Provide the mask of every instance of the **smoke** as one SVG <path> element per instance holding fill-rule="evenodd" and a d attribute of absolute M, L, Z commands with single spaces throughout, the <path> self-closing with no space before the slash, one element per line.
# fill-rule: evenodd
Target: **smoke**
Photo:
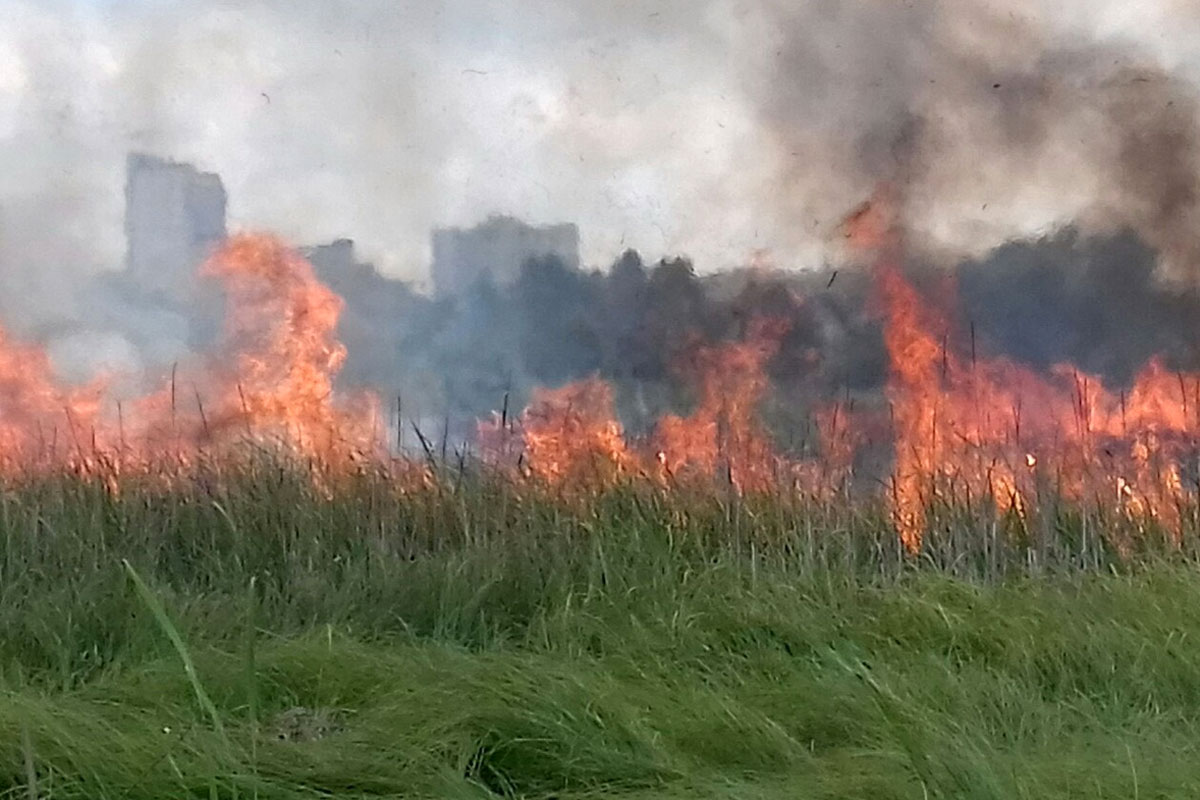
<path fill-rule="evenodd" d="M 818 227 L 839 220 L 838 210 L 849 208 L 882 180 L 891 181 L 903 198 L 902 220 L 910 247 L 942 259 L 981 254 L 1009 239 L 1041 234 L 1074 222 L 1093 233 L 1112 233 L 1129 227 L 1161 253 L 1170 276 L 1193 277 L 1200 259 L 1197 177 L 1198 118 L 1194 84 L 1167 69 L 1151 50 L 1128 41 L 1091 39 L 1028 14 L 1037 4 L 836 2 L 822 1 L 776 5 L 769 14 L 776 34 L 766 68 L 772 76 L 759 86 L 761 117 L 779 148 L 790 156 L 774 184 L 776 225 L 790 219 Z"/>
<path fill-rule="evenodd" d="M 692 338 L 734 338 L 751 314 L 768 310 L 793 324 L 771 367 L 777 381 L 873 386 L 884 367 L 862 287 L 844 268 L 837 225 L 883 180 L 898 186 L 907 245 L 913 263 L 964 267 L 961 314 L 977 323 L 982 342 L 1040 365 L 1065 354 L 1118 379 L 1153 347 L 1186 359 L 1180 303 L 1152 280 L 1157 258 L 1167 278 L 1191 279 L 1200 260 L 1195 37 L 1200 31 L 1200 6 L 1187 0 L 1132 4 L 1111 0 L 836 1 L 664 0 L 630 3 L 505 0 L 213 3 L 14 0 L 6 4 L 0 46 L 0 318 L 19 333 L 54 340 L 54 359 L 66 373 L 85 372 L 92 338 L 102 367 L 171 362 L 188 352 L 187 322 L 170 310 L 126 303 L 83 277 L 121 268 L 124 160 L 130 149 L 168 156 L 220 174 L 229 192 L 231 228 L 267 228 L 302 246 L 353 236 L 360 257 L 392 276 L 426 283 L 430 227 L 473 224 L 495 210 L 535 222 L 578 222 L 587 264 L 604 265 L 631 247 L 657 268 L 627 259 L 609 275 L 560 275 L 549 265 L 516 287 L 489 287 L 449 305 L 364 283 L 373 302 L 349 302 L 342 329 L 350 344 L 348 379 L 390 386 L 419 385 L 425 406 L 466 416 L 538 381 L 557 382 L 595 370 L 640 389 L 618 395 L 629 414 L 677 400 L 652 387 L 670 382 L 672 361 Z M 1098 323 L 1081 309 L 1098 301 L 1108 330 L 1119 330 L 1138 308 L 1171 320 L 1173 334 L 1093 337 L 1013 322 L 1046 275 L 1010 265 L 1027 262 L 1072 271 L 1048 309 L 1094 333 Z M 741 264 L 764 250 L 761 259 L 783 270 L 843 266 L 841 279 L 777 278 L 747 286 L 697 277 Z M 1123 287 L 1137 285 L 1139 302 L 1121 303 Z"/>
<path fill-rule="evenodd" d="M 184 0 L 162 3 L 65 2 L 51 3 L 8 2 L 0 38 L 0 135 L 5 145 L 0 200 L 6 231 L 5 268 L 89 271 L 119 267 L 124 249 L 120 226 L 124 156 L 131 149 L 177 158 L 220 173 L 230 193 L 234 227 L 267 227 L 302 245 L 352 235 L 367 258 L 393 276 L 425 280 L 432 225 L 472 224 L 493 210 L 508 211 L 535 222 L 578 220 L 589 230 L 588 257 L 602 261 L 625 244 L 656 252 L 711 249 L 722 263 L 745 252 L 744 230 L 709 234 L 715 249 L 695 237 L 725 205 L 720 193 L 754 134 L 734 77 L 710 56 L 724 48 L 724 34 L 683 2 L 626 6 L 543 2 L 313 2 L 214 4 Z"/>
<path fill-rule="evenodd" d="M 833 224 L 884 174 L 902 170 L 910 182 L 910 223 L 937 244 L 975 252 L 1094 211 L 1099 224 L 1119 213 L 1159 232 L 1163 247 L 1177 246 L 1163 216 L 1193 205 L 1186 193 L 1156 204 L 1153 170 L 1141 173 L 1143 150 L 1154 150 L 1153 163 L 1187 166 L 1192 105 L 1182 101 L 1194 3 L 1139 4 L 1135 19 L 1117 2 L 813 2 L 664 0 L 643 3 L 449 2 L 127 3 L 18 1 L 7 3 L 0 43 L 0 137 L 4 142 L 0 198 L 4 273 L 86 271 L 117 267 L 122 256 L 120 188 L 125 153 L 133 148 L 168 155 L 221 173 L 230 191 L 235 226 L 268 227 L 303 245 L 350 235 L 388 275 L 425 279 L 428 231 L 433 224 L 469 224 L 498 209 L 536 221 L 577 220 L 584 232 L 585 260 L 600 265 L 627 246 L 657 256 L 684 251 L 706 271 L 734 265 L 756 248 L 770 248 L 788 267 L 822 260 Z M 1113 41 L 1108 28 L 1129 31 L 1132 41 Z"/>
<path fill-rule="evenodd" d="M 979 349 L 983 355 L 1003 355 L 1042 370 L 1068 362 L 1088 373 L 1102 376 L 1110 387 L 1127 386 L 1152 358 L 1160 358 L 1169 369 L 1195 370 L 1200 364 L 1196 320 L 1200 318 L 1200 296 L 1193 292 L 1179 293 L 1156 278 L 1156 253 L 1129 231 L 1103 237 L 1084 237 L 1069 229 L 1044 239 L 1006 244 L 979 261 L 965 263 L 956 271 L 961 322 L 959 340 L 966 341 L 972 329 L 977 335 Z"/>

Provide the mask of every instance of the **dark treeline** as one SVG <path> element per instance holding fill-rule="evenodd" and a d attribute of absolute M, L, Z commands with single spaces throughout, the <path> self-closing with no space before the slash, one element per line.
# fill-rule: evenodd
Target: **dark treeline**
<path fill-rule="evenodd" d="M 341 332 L 350 352 L 343 382 L 393 386 L 413 396 L 413 413 L 423 416 L 449 415 L 452 424 L 465 425 L 502 407 L 506 396 L 513 410 L 523 406 L 535 386 L 555 386 L 596 373 L 614 384 L 621 418 L 632 429 L 643 429 L 665 410 L 686 408 L 692 395 L 685 374 L 688 354 L 697 346 L 741 339 L 754 319 L 768 316 L 786 321 L 788 327 L 770 367 L 774 381 L 797 391 L 844 385 L 870 386 L 882 376 L 883 354 L 878 324 L 863 315 L 864 275 L 849 276 L 812 295 L 809 290 L 828 280 L 828 274 L 789 275 L 747 271 L 700 277 L 686 258 L 666 259 L 648 266 L 635 251 L 627 251 L 606 271 L 575 271 L 552 257 L 528 260 L 517 280 L 507 287 L 484 280 L 459 297 L 436 300 L 407 292 L 397 336 L 372 336 L 354 294 L 347 294 L 347 309 Z"/>
<path fill-rule="evenodd" d="M 686 259 L 674 258 L 647 265 L 635 251 L 627 251 L 605 271 L 573 270 L 554 258 L 531 259 L 511 286 L 483 281 L 462 296 L 436 300 L 405 290 L 356 289 L 352 284 L 334 285 L 348 300 L 341 331 L 350 352 L 343 383 L 367 384 L 398 393 L 414 416 L 439 419 L 466 433 L 475 420 L 507 404 L 519 410 L 535 386 L 555 386 L 596 373 L 613 383 L 622 421 L 632 432 L 644 431 L 664 410 L 685 410 L 692 398 L 685 367 L 688 354 L 695 346 L 742 339 L 754 318 L 769 317 L 785 321 L 788 329 L 768 367 L 779 404 L 797 411 L 843 393 L 876 393 L 887 376 L 879 304 L 873 296 L 869 266 L 790 272 L 747 269 L 701 277 Z M 1068 361 L 1114 385 L 1126 385 L 1151 356 L 1162 355 L 1173 368 L 1196 366 L 1200 305 L 1195 292 L 1165 285 L 1155 277 L 1156 254 L 1131 233 L 1092 239 L 1069 229 L 1042 239 L 1005 244 L 981 259 L 947 270 L 916 263 L 906 265 L 913 280 L 952 320 L 947 346 L 966 352 L 974 344 L 980 356 L 1006 356 L 1041 370 Z"/>

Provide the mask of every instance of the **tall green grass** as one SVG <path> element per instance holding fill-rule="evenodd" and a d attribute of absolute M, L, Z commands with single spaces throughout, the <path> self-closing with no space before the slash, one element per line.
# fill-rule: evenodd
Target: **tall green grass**
<path fill-rule="evenodd" d="M 880 506 L 624 486 L 568 499 L 462 469 L 414 491 L 372 473 L 315 484 L 306 470 L 250 459 L 175 485 L 129 476 L 115 495 L 100 480 L 42 476 L 0 489 L 0 796 L 69 798 L 256 797 L 519 797 L 1110 798 L 1200 796 L 1200 587 L 1191 532 L 1178 547 L 1137 521 L 1059 506 L 1019 520 L 963 502 L 930 507 L 931 530 L 921 555 L 904 554 Z"/>

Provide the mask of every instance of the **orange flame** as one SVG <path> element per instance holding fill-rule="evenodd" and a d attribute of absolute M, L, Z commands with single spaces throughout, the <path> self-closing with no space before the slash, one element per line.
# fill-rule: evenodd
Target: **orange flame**
<path fill-rule="evenodd" d="M 667 472 L 675 476 L 700 475 L 727 481 L 739 490 L 764 490 L 777 485 L 779 460 L 759 419 L 758 408 L 768 388 L 765 365 L 777 351 L 787 326 L 776 321 L 757 320 L 744 341 L 697 349 L 690 366 L 699 389 L 699 402 L 694 412 L 686 417 L 667 415 L 660 420 L 654 437 L 659 461 Z"/>
<path fill-rule="evenodd" d="M 372 432 L 370 411 L 351 411 L 333 404 L 333 378 L 345 361 L 346 350 L 334 335 L 343 304 L 341 298 L 317 280 L 312 265 L 271 236 L 236 235 L 206 264 L 206 273 L 221 279 L 227 294 L 225 348 L 228 353 L 223 366 L 218 367 L 219 409 L 216 425 L 218 430 L 240 425 L 259 432 L 273 432 L 310 455 L 330 457 L 349 448 L 371 448 Z"/>
<path fill-rule="evenodd" d="M 572 383 L 556 390 L 538 389 L 533 400 L 520 419 L 530 471 L 550 484 L 587 486 L 606 485 L 629 472 L 636 462 L 627 450 L 622 429 L 615 417 L 611 386 L 594 377 Z"/>
<path fill-rule="evenodd" d="M 949 325 L 903 277 L 898 266 L 901 243 L 897 230 L 881 236 L 878 223 L 867 225 L 862 249 L 877 249 L 876 280 L 885 311 L 885 338 L 891 366 L 887 392 L 892 405 L 895 457 L 891 500 L 898 533 L 909 550 L 918 550 L 927 524 L 925 509 L 945 491 L 965 492 L 967 496 L 990 496 L 998 511 L 1025 514 L 1040 472 L 1054 475 L 1058 493 L 1080 503 L 1110 483 L 1119 508 L 1137 518 L 1154 519 L 1178 536 L 1180 528 L 1180 506 L 1185 496 L 1180 468 L 1183 450 L 1194 445 L 1200 377 L 1171 374 L 1155 360 L 1138 376 L 1128 396 L 1107 391 L 1098 379 L 1062 364 L 1046 379 L 1002 359 L 963 359 L 948 340 Z M 892 218 L 892 213 L 870 214 L 860 209 L 850 224 L 852 230 L 864 228 L 863 217 Z M 1188 386 L 1197 394 L 1189 408 Z M 885 191 L 877 202 L 890 200 Z"/>
<path fill-rule="evenodd" d="M 223 282 L 227 300 L 227 324 L 223 347 L 209 364 L 190 365 L 195 393 L 195 407 L 180 398 L 175 380 L 158 391 L 119 405 L 102 380 L 77 390 L 57 384 L 49 359 L 41 347 L 13 342 L 0 330 L 0 444 L 5 472 L 14 473 L 38 464 L 92 470 L 103 464 L 112 474 L 128 468 L 161 468 L 168 452 L 176 464 L 189 464 L 203 448 L 253 439 L 282 445 L 327 464 L 375 450 L 374 407 L 369 398 L 352 407 L 334 402 L 332 381 L 346 354 L 334 335 L 342 300 L 317 281 L 311 265 L 276 239 L 265 234 L 233 236 L 205 265 L 204 273 Z"/>
<path fill-rule="evenodd" d="M 56 386 L 50 361 L 43 348 L 14 342 L 4 330 L 0 328 L 0 454 L 5 469 L 17 468 L 27 464 L 46 461 L 69 460 L 78 463 L 89 451 L 99 409 L 103 381 L 77 390 Z"/>
<path fill-rule="evenodd" d="M 727 487 L 738 493 L 796 492 L 827 499 L 850 484 L 859 450 L 882 426 L 891 449 L 890 512 L 899 539 L 910 552 L 919 551 L 942 502 L 964 498 L 1020 525 L 1048 492 L 1074 503 L 1104 505 L 1147 530 L 1151 525 L 1182 537 L 1186 508 L 1200 492 L 1187 472 L 1199 452 L 1200 375 L 1175 373 L 1158 360 L 1148 363 L 1127 392 L 1113 391 L 1095 377 L 1063 364 L 1043 375 L 1000 358 L 964 355 L 950 309 L 929 301 L 905 276 L 896 192 L 886 186 L 843 227 L 850 247 L 871 257 L 889 361 L 886 415 L 839 401 L 815 410 L 820 454 L 804 458 L 783 454 L 773 442 L 761 409 L 771 387 L 767 370 L 787 330 L 775 320 L 756 320 L 740 340 L 693 348 L 679 369 L 694 388 L 695 406 L 687 415 L 663 415 L 646 441 L 628 441 L 615 412 L 613 387 L 596 377 L 535 393 L 529 407 L 513 421 L 497 419 L 479 426 L 479 442 L 488 457 L 519 451 L 522 471 L 547 486 L 590 491 L 635 477 L 665 488 L 682 483 Z M 122 471 L 159 469 L 166 461 L 184 467 L 246 441 L 282 447 L 332 471 L 387 465 L 376 428 L 377 404 L 369 395 L 349 401 L 336 395 L 333 382 L 347 354 L 335 334 L 343 301 L 318 281 L 311 265 L 272 236 L 244 235 L 231 238 L 205 265 L 205 274 L 221 282 L 227 299 L 226 330 L 216 355 L 182 369 L 195 402 L 190 404 L 177 379 L 150 394 L 119 406 L 103 379 L 78 389 L 60 385 L 42 348 L 14 341 L 0 328 L 0 477 L 32 468 L 66 469 L 105 476 L 117 492 Z M 428 486 L 433 471 L 404 462 L 390 473 L 399 486 Z"/>
<path fill-rule="evenodd" d="M 1002 358 L 964 355 L 949 312 L 924 297 L 902 272 L 903 240 L 896 189 L 885 186 L 846 220 L 842 229 L 850 248 L 871 258 L 889 365 L 885 429 L 890 431 L 891 477 L 887 498 L 898 537 L 908 552 L 918 552 L 932 522 L 930 510 L 957 500 L 990 508 L 997 515 L 1023 522 L 1046 492 L 1076 504 L 1104 504 L 1144 527 L 1152 523 L 1180 538 L 1186 503 L 1196 502 L 1200 487 L 1184 480 L 1185 464 L 1197 459 L 1197 424 L 1200 420 L 1200 376 L 1173 373 L 1157 360 L 1146 365 L 1129 392 L 1111 392 L 1095 377 L 1063 364 L 1043 376 Z M 816 410 L 820 455 L 805 459 L 784 457 L 774 446 L 758 409 L 770 386 L 765 370 L 785 331 L 773 322 L 758 322 L 742 341 L 697 348 L 682 373 L 696 386 L 696 408 L 686 416 L 666 414 L 658 421 L 646 452 L 624 441 L 612 408 L 612 389 L 595 378 L 539 395 L 521 420 L 524 449 L 532 473 L 559 483 L 594 481 L 597 475 L 644 474 L 671 484 L 680 481 L 725 483 L 740 492 L 795 491 L 827 499 L 850 484 L 858 451 L 880 425 L 876 412 L 837 402 Z"/>

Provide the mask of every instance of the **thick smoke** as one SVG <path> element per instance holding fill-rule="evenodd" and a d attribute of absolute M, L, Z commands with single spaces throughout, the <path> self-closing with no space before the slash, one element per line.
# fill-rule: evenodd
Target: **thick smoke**
<path fill-rule="evenodd" d="M 1187 193 L 1158 196 L 1154 177 L 1172 176 L 1145 170 L 1140 153 L 1190 147 L 1190 105 L 1179 82 L 1192 66 L 1196 14 L 1175 0 L 1140 5 L 1132 18 L 1120 0 L 967 2 L 668 0 L 639 3 L 462 0 L 426 3 L 202 3 L 24 2 L 7 2 L 0 37 L 0 135 L 6 147 L 0 182 L 5 271 L 46 274 L 117 267 L 122 256 L 120 191 L 125 153 L 137 149 L 186 160 L 222 174 L 231 193 L 235 226 L 267 227 L 303 244 L 353 235 L 366 256 L 392 275 L 424 279 L 428 230 L 433 224 L 469 224 L 498 209 L 538 221 L 574 220 L 585 230 L 585 260 L 600 265 L 627 246 L 653 255 L 687 252 L 707 271 L 730 266 L 765 246 L 788 268 L 822 256 L 834 225 L 907 150 L 912 226 L 939 242 L 977 253 L 1007 239 L 1075 219 L 1085 207 L 1157 228 Z M 41 276 L 34 283 L 59 293 L 68 282 Z M 1146 232 L 1155 245 L 1171 245 L 1170 231 Z M 1105 26 L 1129 33 L 1130 41 L 1114 41 Z"/>
<path fill-rule="evenodd" d="M 632 433 L 645 433 L 663 412 L 685 410 L 696 398 L 689 363 L 702 346 L 744 339 L 757 321 L 768 318 L 786 323 L 786 331 L 769 369 L 779 390 L 794 400 L 822 401 L 846 388 L 874 390 L 883 378 L 885 365 L 878 327 L 867 306 L 868 284 L 860 272 L 832 282 L 828 273 L 789 274 L 754 270 L 699 277 L 690 262 L 676 257 L 648 265 L 631 249 L 604 271 L 580 272 L 551 257 L 529 260 L 512 286 L 479 283 L 472 292 L 448 301 L 412 297 L 410 320 L 396 345 L 404 357 L 392 358 L 376 350 L 379 373 L 389 373 L 390 383 L 408 395 L 413 415 L 435 411 L 457 432 L 470 431 L 475 421 L 507 403 L 514 410 L 527 402 L 533 386 L 561 384 L 597 373 L 615 386 L 619 413 Z"/>
<path fill-rule="evenodd" d="M 512 408 L 527 401 L 530 389 L 598 374 L 614 385 L 620 414 L 630 432 L 644 433 L 663 412 L 686 410 L 695 397 L 688 362 L 701 346 L 744 339 L 756 319 L 775 319 L 787 325 L 777 353 L 768 364 L 781 426 L 795 427 L 807 412 L 851 393 L 879 394 L 889 369 L 881 334 L 878 305 L 869 271 L 840 269 L 795 273 L 749 269 L 701 277 L 685 259 L 671 259 L 648 265 L 630 250 L 603 272 L 581 273 L 550 259 L 529 261 L 517 282 L 508 288 L 484 284 L 455 302 L 412 298 L 412 323 L 397 349 L 418 358 L 391 358 L 379 353 L 379 374 L 389 373 L 395 386 L 420 387 L 419 375 L 434 376 L 444 392 L 412 399 L 449 417 L 455 429 L 469 430 L 473 420 L 502 405 L 506 395 Z M 910 275 L 950 320 L 948 347 L 983 358 L 1002 355 L 1047 374 L 1063 363 L 1101 377 L 1110 388 L 1127 387 L 1152 358 L 1159 357 L 1170 370 L 1200 368 L 1196 320 L 1200 319 L 1200 297 L 1156 278 L 1157 253 L 1131 231 L 1089 236 L 1067 229 L 1046 237 L 1007 243 L 978 259 L 959 262 L 951 271 L 912 256 L 906 265 Z"/>
<path fill-rule="evenodd" d="M 233 227 L 265 227 L 304 245 L 352 235 L 365 255 L 390 275 L 425 280 L 431 226 L 472 224 L 492 211 L 508 211 L 534 222 L 577 221 L 588 231 L 587 257 L 598 264 L 628 245 L 654 252 L 711 251 L 714 265 L 733 263 L 755 243 L 749 214 L 735 229 L 712 227 L 737 181 L 736 153 L 752 150 L 756 134 L 733 73 L 711 55 L 729 49 L 723 22 L 684 2 L 634 4 L 531 2 L 297 2 L 213 4 L 194 0 L 137 3 L 17 1 L 6 3 L 0 34 L 0 137 L 5 143 L 0 185 L 5 271 L 91 271 L 117 268 L 123 255 L 121 192 L 125 154 L 134 150 L 175 158 L 221 174 L 231 195 Z M 744 184 L 736 196 L 749 202 L 753 187 Z"/>
<path fill-rule="evenodd" d="M 1102 376 L 1110 386 L 1126 386 L 1151 359 L 1159 356 L 1168 368 L 1193 370 L 1200 366 L 1200 329 L 1200 297 L 1194 292 L 1182 293 L 1156 278 L 1156 253 L 1129 231 L 1105 237 L 1081 237 L 1076 230 L 1066 230 L 1046 239 L 1004 245 L 981 260 L 963 264 L 957 271 L 961 318 L 960 339 L 966 340 L 973 325 L 980 349 L 988 355 L 1002 354 L 1043 370 L 1068 362 L 1089 373 Z"/>
<path fill-rule="evenodd" d="M 231 196 L 231 227 L 267 227 L 302 245 L 353 236 L 362 256 L 392 276 L 425 282 L 431 226 L 472 224 L 495 210 L 536 222 L 575 221 L 584 233 L 584 260 L 604 271 L 578 273 L 535 261 L 514 286 L 481 286 L 457 300 L 433 300 L 358 269 L 339 289 L 352 296 L 341 328 L 351 350 L 344 380 L 398 390 L 424 411 L 468 419 L 541 382 L 556 383 L 596 371 L 618 382 L 622 415 L 637 420 L 688 401 L 672 365 L 696 342 L 736 338 L 755 314 L 782 316 L 792 324 L 771 370 L 787 391 L 871 389 L 886 369 L 864 277 L 844 261 L 838 223 L 884 180 L 896 187 L 911 268 L 960 269 L 957 319 L 976 330 L 980 346 L 1042 366 L 1064 357 L 1121 382 L 1153 351 L 1188 364 L 1200 257 L 1196 79 L 1199 15 L 1195 2 L 874 0 L 590 2 L 444 2 L 134 3 L 8 2 L 0 42 L 0 314 L 18 332 L 52 342 L 59 361 L 80 360 L 96 342 L 100 361 L 112 364 L 170 361 L 186 348 L 179 319 L 84 292 L 78 276 L 119 269 L 124 257 L 121 217 L 124 155 L 137 149 L 188 161 L 222 175 Z M 759 251 L 779 274 L 703 276 L 745 263 Z M 86 309 L 89 322 L 118 319 L 138 344 L 78 324 Z M 1157 324 L 1130 330 L 1135 314 L 1152 315 Z"/>
<path fill-rule="evenodd" d="M 1166 69 L 1151 53 L 1128 42 L 1090 40 L 1067 35 L 1024 13 L 1017 5 L 949 2 L 847 3 L 821 1 L 777 6 L 773 18 L 778 33 L 769 66 L 774 76 L 759 87 L 762 118 L 781 147 L 794 156 L 773 186 L 780 200 L 774 218 L 819 223 L 868 193 L 881 179 L 896 183 L 904 199 L 903 219 L 910 246 L 935 254 L 978 254 L 1018 234 L 1037 234 L 1073 222 L 1089 231 L 1111 233 L 1128 227 L 1161 252 L 1172 276 L 1191 276 L 1200 260 L 1197 172 L 1198 140 L 1195 85 Z"/>

